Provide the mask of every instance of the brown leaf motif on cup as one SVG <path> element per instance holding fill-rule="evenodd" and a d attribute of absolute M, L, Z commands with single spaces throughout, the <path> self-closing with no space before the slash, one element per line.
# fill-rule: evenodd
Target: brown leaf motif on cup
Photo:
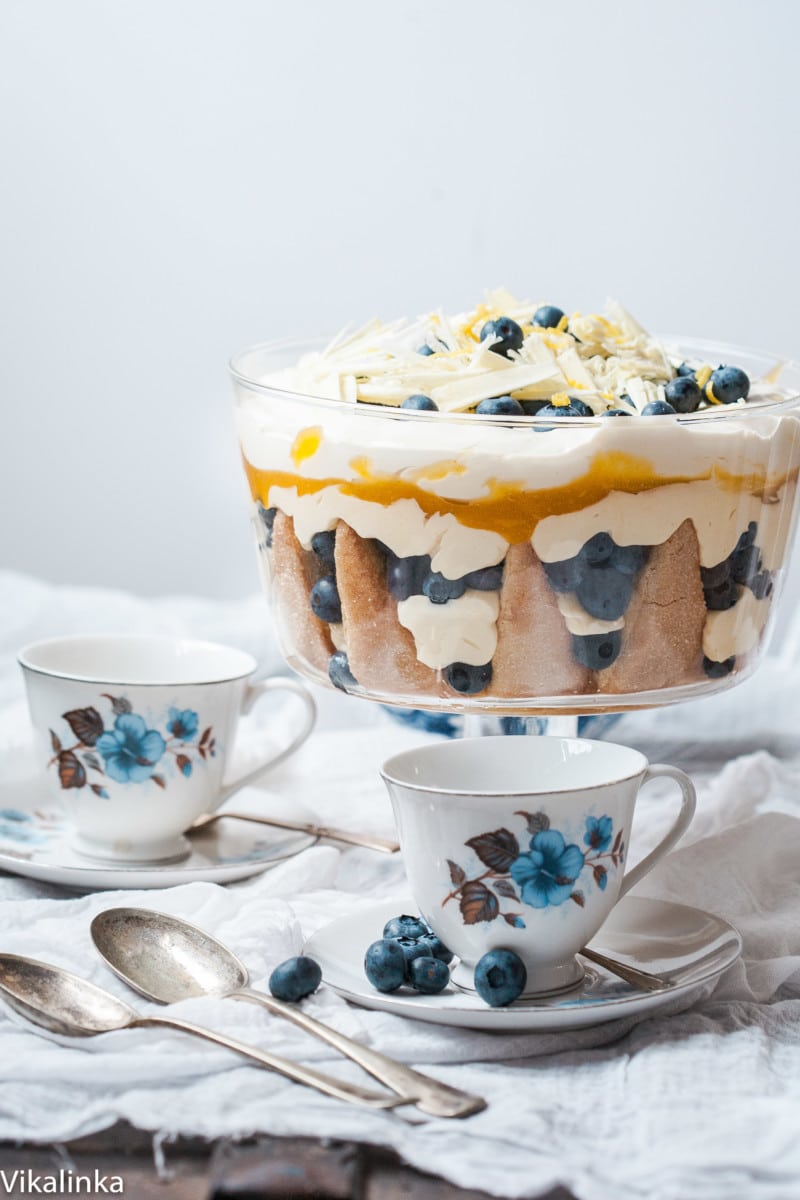
<path fill-rule="evenodd" d="M 47 766 L 57 768 L 62 789 L 80 789 L 86 786 L 99 798 L 109 799 L 106 780 L 122 784 L 151 781 L 162 790 L 167 788 L 170 776 L 190 777 L 197 761 L 205 762 L 216 756 L 216 743 L 212 726 L 206 726 L 198 738 L 200 724 L 198 714 L 193 710 L 172 706 L 159 723 L 164 729 L 163 733 L 133 711 L 133 706 L 127 697 L 102 693 L 100 699 L 107 701 L 111 711 L 107 725 L 98 708 L 91 705 L 63 713 L 62 717 L 76 741 L 68 746 L 55 730 L 49 730 L 53 755 Z"/>
<path fill-rule="evenodd" d="M 538 909 L 559 906 L 568 899 L 582 909 L 587 903 L 586 891 L 575 886 L 581 873 L 588 868 L 594 885 L 602 892 L 607 887 L 609 867 L 617 870 L 624 864 L 625 846 L 622 829 L 614 834 L 612 818 L 586 816 L 582 848 L 575 843 L 568 844 L 563 834 L 553 829 L 546 813 L 516 812 L 524 821 L 529 846 L 524 850 L 516 834 L 504 827 L 472 837 L 465 842 L 487 869 L 471 879 L 463 866 L 453 860 L 447 859 L 452 889 L 442 901 L 442 907 L 452 900 L 457 900 L 463 922 L 468 925 L 494 920 L 499 916 L 512 927 L 526 928 L 522 911 L 501 911 L 501 899 Z"/>

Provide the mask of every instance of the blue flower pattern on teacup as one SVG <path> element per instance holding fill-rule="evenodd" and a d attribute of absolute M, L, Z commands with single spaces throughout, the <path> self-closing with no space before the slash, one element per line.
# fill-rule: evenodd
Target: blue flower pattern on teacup
<path fill-rule="evenodd" d="M 166 748 L 166 743 L 159 731 L 148 729 L 142 716 L 131 713 L 120 715 L 115 719 L 113 731 L 103 733 L 95 744 L 104 761 L 106 772 L 110 778 L 119 783 L 140 782 L 151 777 Z"/>
<path fill-rule="evenodd" d="M 190 709 L 180 710 L 170 706 L 167 727 L 168 731 L 176 738 L 184 742 L 191 742 L 197 734 L 199 723 L 199 718 L 197 713 Z"/>
<path fill-rule="evenodd" d="M 61 787 L 65 789 L 80 789 L 87 785 L 98 798 L 109 799 L 109 794 L 102 781 L 104 777 L 122 785 L 152 783 L 163 789 L 169 784 L 164 770 L 171 765 L 184 777 L 191 776 L 196 760 L 205 761 L 216 756 L 216 743 L 211 726 L 205 727 L 199 737 L 200 717 L 195 710 L 171 706 L 163 724 L 166 734 L 153 726 L 162 722 L 147 722 L 141 714 L 134 713 L 131 702 L 124 696 L 112 696 L 104 692 L 101 697 L 111 704 L 113 723 L 108 728 L 98 708 L 92 705 L 61 714 L 76 740 L 73 745 L 66 745 L 59 734 L 50 729 L 53 754 L 48 766 L 57 766 Z"/>
<path fill-rule="evenodd" d="M 604 853 L 612 843 L 613 823 L 608 816 L 597 818 L 589 815 L 586 820 L 586 831 L 584 837 L 584 843 L 593 850 Z"/>
<path fill-rule="evenodd" d="M 576 844 L 567 845 L 562 834 L 554 830 L 545 830 L 538 833 L 531 839 L 529 852 L 522 854 L 510 864 L 509 874 L 519 888 L 522 902 L 534 908 L 543 908 L 564 903 L 572 893 L 573 885 L 584 865 L 584 855 Z"/>
<path fill-rule="evenodd" d="M 574 842 L 569 844 L 561 831 L 551 829 L 549 817 L 543 812 L 514 814 L 524 818 L 529 836 L 528 849 L 522 850 L 518 836 L 505 827 L 470 838 L 465 842 L 487 869 L 470 878 L 464 867 L 452 860 L 447 860 L 452 888 L 442 901 L 442 907 L 452 900 L 457 900 L 463 922 L 469 924 L 491 921 L 499 917 L 512 927 L 525 928 L 523 912 L 502 910 L 503 901 L 508 900 L 540 910 L 559 906 L 570 900 L 583 908 L 587 902 L 584 891 L 576 885 L 582 873 L 588 868 L 598 889 L 603 891 L 607 888 L 609 867 L 617 869 L 623 865 L 625 850 L 622 829 L 615 834 L 610 816 L 585 816 L 584 851 Z"/>

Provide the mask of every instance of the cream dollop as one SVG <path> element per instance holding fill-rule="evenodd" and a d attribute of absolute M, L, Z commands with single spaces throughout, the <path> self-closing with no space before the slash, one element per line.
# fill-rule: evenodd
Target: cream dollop
<path fill-rule="evenodd" d="M 492 659 L 497 645 L 496 623 L 499 610 L 499 597 L 497 593 L 467 589 L 463 595 L 441 604 L 435 604 L 422 595 L 415 595 L 398 603 L 398 620 L 413 636 L 419 661 L 434 669 L 440 669 L 457 662 L 477 666 L 486 664 Z"/>

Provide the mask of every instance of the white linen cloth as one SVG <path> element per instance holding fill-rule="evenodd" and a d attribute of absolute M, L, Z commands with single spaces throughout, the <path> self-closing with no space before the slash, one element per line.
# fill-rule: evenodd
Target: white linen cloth
<path fill-rule="evenodd" d="M 737 926 L 744 939 L 744 957 L 689 1011 L 623 1020 L 572 1033 L 500 1035 L 436 1026 L 350 1006 L 325 987 L 305 1003 L 312 1014 L 454 1085 L 485 1095 L 489 1109 L 466 1121 L 416 1120 L 413 1108 L 394 1115 L 356 1109 L 243 1063 L 235 1055 L 171 1031 L 129 1030 L 78 1041 L 48 1035 L 0 1006 L 0 1139 L 63 1140 L 106 1127 L 121 1117 L 154 1134 L 241 1135 L 257 1132 L 352 1139 L 394 1147 L 411 1165 L 504 1197 L 533 1197 L 560 1182 L 582 1200 L 794 1200 L 800 1193 L 800 765 L 756 750 L 720 768 L 695 767 L 700 790 L 698 815 L 685 841 L 641 884 L 640 893 L 712 910 Z M 90 944 L 89 925 L 93 913 L 118 904 L 141 905 L 184 916 L 223 940 L 249 965 L 254 986 L 264 986 L 273 965 L 301 949 L 304 938 L 332 919 L 406 890 L 401 861 L 361 850 L 318 846 L 260 876 L 226 887 L 201 882 L 160 891 L 102 893 L 78 897 L 48 885 L 0 873 L 0 949 L 46 958 L 102 985 L 144 1012 L 166 1012 L 130 992 L 102 964 Z M 0 677 L 0 779 L 23 778 L 31 766 L 22 692 L 11 652 L 25 639 L 84 628 L 171 629 L 248 645 L 277 668 L 277 653 L 257 646 L 262 605 L 213 605 L 183 600 L 149 602 L 47 586 L 21 577 L 0 575 L 5 622 Z M 392 831 L 390 807 L 377 771 L 385 756 L 430 736 L 395 724 L 369 705 L 328 697 L 321 727 L 292 760 L 265 778 L 265 786 L 301 800 L 329 822 L 386 834 Z M 169 1011 L 355 1081 L 371 1080 L 328 1048 L 256 1006 L 209 998 L 183 1002 Z M 720 710 L 729 714 L 725 737 L 734 737 L 746 701 L 753 703 L 755 680 L 724 696 L 672 713 L 660 730 L 652 713 L 624 719 L 612 733 L 620 741 L 672 736 L 696 748 L 719 734 Z M 741 726 L 742 744 L 750 745 L 759 728 L 789 738 L 791 674 L 775 662 L 762 669 L 771 683 Z M 642 802 L 633 837 L 634 857 L 654 841 L 673 806 Z"/>

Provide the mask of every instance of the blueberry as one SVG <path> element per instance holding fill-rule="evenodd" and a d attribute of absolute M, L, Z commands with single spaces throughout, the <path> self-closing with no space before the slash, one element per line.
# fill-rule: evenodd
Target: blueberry
<path fill-rule="evenodd" d="M 269 977 L 268 986 L 271 993 L 277 999 L 293 1003 L 298 1001 L 309 995 L 317 989 L 322 979 L 322 972 L 317 962 L 308 956 L 302 955 L 287 960 L 276 967 Z"/>
<path fill-rule="evenodd" d="M 523 993 L 527 980 L 527 973 L 524 963 L 515 952 L 505 949 L 495 949 L 484 954 L 476 965 L 474 975 L 475 988 L 482 999 L 493 1008 L 509 1005 Z"/>
<path fill-rule="evenodd" d="M 696 373 L 694 368 L 685 362 L 683 362 L 676 368 L 676 373 L 678 377 L 690 377 L 694 378 Z"/>
<path fill-rule="evenodd" d="M 434 604 L 444 604 L 449 600 L 457 598 L 464 594 L 466 587 L 464 579 L 450 580 L 439 572 L 430 571 L 422 582 L 422 593 Z"/>
<path fill-rule="evenodd" d="M 583 401 L 578 401 L 577 398 L 572 398 L 568 404 L 554 405 L 549 403 L 543 406 L 538 412 L 537 416 L 556 417 L 579 417 L 592 415 L 592 410 L 588 408 Z"/>
<path fill-rule="evenodd" d="M 553 305 L 543 305 L 536 310 L 532 318 L 532 324 L 544 328 L 554 328 L 558 326 L 565 314 L 561 309 Z"/>
<path fill-rule="evenodd" d="M 613 552 L 611 560 L 616 570 L 624 574 L 634 575 L 647 563 L 651 547 L 639 545 L 630 545 L 628 546 L 616 546 Z"/>
<path fill-rule="evenodd" d="M 265 541 L 266 546 L 270 547 L 272 543 L 273 526 L 278 509 L 275 507 L 266 508 L 263 504 L 258 503 L 258 512 L 264 529 Z"/>
<path fill-rule="evenodd" d="M 739 597 L 738 587 L 729 575 L 728 578 L 716 586 L 704 588 L 704 595 L 707 608 L 712 611 L 725 611 L 735 606 Z"/>
<path fill-rule="evenodd" d="M 584 610 L 597 619 L 616 621 L 624 614 L 629 604 L 634 585 L 633 575 L 620 573 L 613 565 L 594 567 L 587 571 L 577 589 L 577 598 Z"/>
<path fill-rule="evenodd" d="M 757 576 L 761 569 L 762 563 L 761 553 L 757 546 L 750 544 L 734 551 L 730 560 L 731 576 L 736 583 L 747 585 Z"/>
<path fill-rule="evenodd" d="M 591 670 L 602 670 L 612 665 L 619 655 L 621 648 L 621 630 L 616 630 L 605 633 L 581 636 L 577 635 L 572 636 L 573 655 L 578 663 Z"/>
<path fill-rule="evenodd" d="M 659 399 L 650 402 L 643 407 L 641 411 L 641 415 L 675 415 L 676 410 L 671 404 L 664 400 Z"/>
<path fill-rule="evenodd" d="M 462 694 L 471 695 L 481 692 L 490 684 L 492 677 L 492 670 L 491 663 L 476 666 L 463 663 L 454 663 L 445 667 L 443 673 L 445 681 L 454 690 Z"/>
<path fill-rule="evenodd" d="M 750 521 L 747 528 L 740 536 L 737 542 L 734 553 L 743 550 L 745 547 L 753 545 L 755 543 L 758 531 L 758 524 L 754 521 Z"/>
<path fill-rule="evenodd" d="M 734 655 L 721 662 L 717 662 L 704 655 L 703 662 L 703 669 L 707 676 L 712 679 L 716 679 L 723 678 L 731 673 L 734 668 L 736 660 Z"/>
<path fill-rule="evenodd" d="M 768 598 L 772 593 L 774 585 L 771 572 L 764 570 L 753 577 L 748 583 L 756 599 L 763 599 Z"/>
<path fill-rule="evenodd" d="M 314 585 L 310 591 L 309 600 L 312 611 L 320 620 L 332 624 L 338 624 L 342 621 L 341 603 L 334 575 L 327 575 L 321 577 Z"/>
<path fill-rule="evenodd" d="M 447 964 L 451 962 L 453 958 L 453 954 L 437 935 L 432 932 L 428 932 L 419 939 L 420 943 L 426 946 L 429 954 Z"/>
<path fill-rule="evenodd" d="M 335 563 L 334 549 L 335 541 L 335 530 L 317 532 L 311 539 L 311 549 L 324 565 L 334 568 Z"/>
<path fill-rule="evenodd" d="M 446 988 L 450 980 L 449 970 L 445 962 L 435 957 L 430 955 L 417 958 L 410 964 L 409 977 L 410 984 L 418 991 L 425 994 L 438 994 Z"/>
<path fill-rule="evenodd" d="M 383 928 L 383 939 L 393 939 L 404 937 L 415 939 L 422 937 L 430 932 L 429 927 L 420 918 L 405 914 L 388 920 Z"/>
<path fill-rule="evenodd" d="M 328 666 L 328 673 L 329 679 L 333 686 L 345 692 L 349 691 L 351 687 L 358 687 L 357 682 L 350 669 L 347 653 L 337 650 L 330 658 Z"/>
<path fill-rule="evenodd" d="M 437 351 L 426 343 L 419 347 L 416 352 L 422 356 L 429 356 L 434 355 Z"/>
<path fill-rule="evenodd" d="M 611 560 L 617 548 L 610 534 L 606 532 L 600 532 L 587 541 L 582 548 L 580 554 L 585 561 L 592 566 L 604 565 Z"/>
<path fill-rule="evenodd" d="M 491 348 L 492 352 L 496 353 L 508 358 L 511 351 L 517 351 L 521 348 L 524 338 L 523 332 L 520 326 L 510 318 L 505 317 L 500 318 L 486 322 L 480 332 L 480 342 L 489 337 L 497 340 Z"/>
<path fill-rule="evenodd" d="M 466 587 L 482 591 L 495 591 L 501 589 L 503 577 L 503 562 L 489 567 L 477 569 L 466 574 L 463 578 Z"/>
<path fill-rule="evenodd" d="M 413 595 L 422 594 L 422 587 L 424 579 L 430 571 L 430 557 L 425 555 L 400 558 L 392 554 L 387 561 L 387 586 L 392 596 L 397 600 L 404 600 Z"/>
<path fill-rule="evenodd" d="M 377 990 L 386 993 L 395 991 L 405 982 L 406 972 L 406 958 L 401 947 L 394 940 L 380 939 L 369 946 L 365 954 L 364 967 L 367 979 Z"/>
<path fill-rule="evenodd" d="M 558 593 L 572 592 L 576 590 L 583 576 L 585 569 L 585 563 L 580 555 L 570 559 L 542 564 L 552 589 Z"/>
<path fill-rule="evenodd" d="M 411 964 L 418 958 L 431 956 L 430 948 L 420 939 L 403 936 L 390 939 L 394 945 L 398 946 L 403 954 L 405 965 L 404 969 L 406 982 L 410 981 L 410 972 Z"/>
<path fill-rule="evenodd" d="M 750 381 L 746 373 L 737 367 L 729 366 L 720 366 L 712 373 L 707 385 L 707 395 L 723 405 L 733 403 L 740 399 L 746 399 L 749 393 Z"/>
<path fill-rule="evenodd" d="M 728 583 L 731 577 L 731 559 L 724 559 L 721 562 L 710 567 L 701 567 L 701 578 L 704 590 L 709 591 L 719 587 Z"/>
<path fill-rule="evenodd" d="M 629 412 L 620 408 L 611 408 L 600 413 L 600 417 L 627 417 L 633 415 Z"/>
<path fill-rule="evenodd" d="M 509 395 L 505 395 L 482 400 L 476 407 L 475 412 L 480 415 L 510 415 L 515 416 L 524 415 L 524 409 L 518 401 Z"/>
<path fill-rule="evenodd" d="M 570 407 L 577 410 L 577 415 L 588 417 L 594 416 L 594 410 L 579 397 L 574 396 L 570 396 Z"/>
<path fill-rule="evenodd" d="M 434 401 L 429 397 L 423 394 L 414 394 L 407 397 L 402 403 L 400 407 L 406 409 L 424 411 L 438 411 L 438 407 Z"/>
<path fill-rule="evenodd" d="M 665 394 L 666 400 L 677 413 L 691 413 L 697 410 L 703 398 L 702 392 L 693 375 L 691 376 L 680 376 L 667 382 L 665 386 Z"/>

